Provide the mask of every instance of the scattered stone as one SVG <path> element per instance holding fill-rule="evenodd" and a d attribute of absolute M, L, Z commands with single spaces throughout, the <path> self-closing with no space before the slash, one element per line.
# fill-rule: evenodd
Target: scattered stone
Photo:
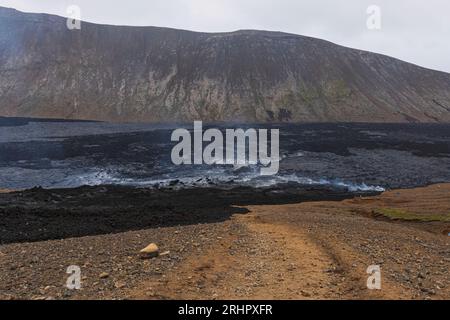
<path fill-rule="evenodd" d="M 308 292 L 304 290 L 301 291 L 302 296 L 307 297 L 311 297 L 311 294 Z"/>
<path fill-rule="evenodd" d="M 105 272 L 101 273 L 99 277 L 102 279 L 105 279 L 109 277 L 109 274 Z"/>
<path fill-rule="evenodd" d="M 36 296 L 38 297 L 33 297 L 33 300 L 37 301 L 41 301 L 46 300 L 46 297 L 42 296 Z"/>
<path fill-rule="evenodd" d="M 153 243 L 152 243 L 140 251 L 140 255 L 142 259 L 149 259 L 154 258 L 159 256 L 159 249 L 157 245 Z"/>
<path fill-rule="evenodd" d="M 435 295 L 436 293 L 436 291 L 432 289 L 426 288 L 422 288 L 421 291 L 430 295 Z"/>
<path fill-rule="evenodd" d="M 121 289 L 127 286 L 126 285 L 125 283 L 121 281 L 118 281 L 114 283 L 115 288 L 117 289 Z"/>

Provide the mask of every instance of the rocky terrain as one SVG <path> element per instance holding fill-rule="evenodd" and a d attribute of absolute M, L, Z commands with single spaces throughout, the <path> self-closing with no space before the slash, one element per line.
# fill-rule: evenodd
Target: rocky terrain
<path fill-rule="evenodd" d="M 41 14 L 28 14 L 0 7 L 0 116 L 17 116 L 118 121 L 170 122 L 199 120 L 210 121 L 289 122 L 309 121 L 386 122 L 450 122 L 450 74 L 426 69 L 382 55 L 346 48 L 322 40 L 285 33 L 258 31 L 242 31 L 212 34 L 153 27 L 136 27 L 97 25 L 83 22 L 80 30 L 67 30 L 65 18 Z"/>
<path fill-rule="evenodd" d="M 108 223 L 105 217 L 125 209 L 126 189 L 120 190 L 123 198 L 113 202 L 114 189 L 105 194 L 105 187 L 82 189 L 70 192 L 39 190 L 0 194 L 2 205 L 0 260 L 0 299 L 294 299 L 450 299 L 450 293 L 450 215 L 450 184 L 441 184 L 425 188 L 389 191 L 377 196 L 352 197 L 341 195 L 323 199 L 299 198 L 282 199 L 265 194 L 251 198 L 251 194 L 204 190 L 197 193 L 195 205 L 187 203 L 188 193 L 170 197 L 171 201 L 164 206 L 157 201 L 152 211 L 131 188 L 129 195 L 138 198 L 133 202 L 128 200 L 128 213 L 140 212 L 141 218 L 163 214 L 165 221 L 143 221 L 141 226 L 119 226 L 120 217 Z M 44 204 L 55 205 L 59 200 L 62 214 L 85 213 L 89 218 L 85 225 L 92 224 L 97 218 L 97 229 L 84 229 L 84 237 L 79 229 L 83 222 L 72 220 L 62 223 L 52 210 L 44 211 Z M 380 265 L 382 272 L 382 289 L 373 291 L 366 288 L 367 266 Z M 68 275 L 66 271 L 69 265 L 77 265 L 81 268 L 82 286 L 80 290 L 68 290 L 65 285 Z M 43 217 L 39 228 L 41 238 L 34 237 L 34 242 L 23 242 L 30 230 L 25 225 Z M 160 256 L 143 260 L 140 251 L 150 243 L 158 244 Z M 16 229 L 15 240 L 11 232 L 4 238 L 4 232 L 20 211 L 23 227 Z M 395 218 L 382 214 L 388 210 L 402 212 L 403 216 Z M 212 220 L 205 218 L 217 215 L 221 217 Z M 64 195 L 65 200 L 57 199 L 57 194 Z M 96 206 L 87 199 L 95 199 Z M 154 201 L 159 196 L 149 195 Z M 182 211 L 182 201 L 187 204 Z M 278 201 L 291 204 L 279 205 Z"/>

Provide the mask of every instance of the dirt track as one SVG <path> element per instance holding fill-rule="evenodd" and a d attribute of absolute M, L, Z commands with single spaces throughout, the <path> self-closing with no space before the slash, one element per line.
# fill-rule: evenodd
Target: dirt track
<path fill-rule="evenodd" d="M 450 190 L 448 186 L 390 192 L 379 197 L 348 200 L 341 202 L 320 202 L 275 206 L 256 206 L 248 207 L 252 213 L 233 217 L 232 221 L 247 231 L 245 235 L 229 234 L 206 252 L 189 258 L 177 270 L 158 281 L 150 281 L 137 290 L 132 290 L 131 297 L 148 298 L 148 293 L 158 293 L 158 298 L 178 298 L 201 299 L 211 297 L 232 299 L 450 299 L 450 240 L 440 231 L 448 229 L 448 224 L 412 222 L 408 224 L 389 221 L 382 221 L 361 215 L 364 211 L 371 212 L 371 208 L 393 205 L 407 206 L 411 210 L 420 209 L 423 203 L 415 196 L 428 197 L 428 201 L 445 212 L 450 212 L 448 196 Z M 382 291 L 367 290 L 367 267 L 374 264 L 382 266 Z"/>
<path fill-rule="evenodd" d="M 450 184 L 419 189 L 389 192 L 377 197 L 361 198 L 336 202 L 312 202 L 296 204 L 247 206 L 235 210 L 246 214 L 234 214 L 230 219 L 203 224 L 166 227 L 101 235 L 0 246 L 0 298 L 5 299 L 186 299 L 418 299 L 450 299 L 450 238 L 447 234 L 450 227 L 449 222 L 405 222 L 391 221 L 378 215 L 378 209 L 387 207 L 413 211 L 450 214 Z M 75 264 L 82 268 L 82 291 L 65 290 L 66 267 Z M 367 267 L 376 263 L 382 267 L 382 291 L 373 291 L 366 289 Z M 150 260 L 139 260 L 138 251 L 151 242 L 156 242 L 163 251 L 171 251 L 168 255 Z"/>

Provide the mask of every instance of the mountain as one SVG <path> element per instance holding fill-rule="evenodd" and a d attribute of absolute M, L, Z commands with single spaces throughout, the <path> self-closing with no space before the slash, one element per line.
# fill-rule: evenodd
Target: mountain
<path fill-rule="evenodd" d="M 390 122 L 450 122 L 450 74 L 427 69 L 386 56 L 348 48 L 318 39 L 284 33 L 260 31 L 240 31 L 228 33 L 201 33 L 163 28 L 100 25 L 82 22 L 80 30 L 68 30 L 65 18 L 50 15 L 22 13 L 12 9 L 0 8 L 0 116 L 18 116 L 93 120 L 167 122 L 201 120 L 208 121 L 313 122 L 333 121 Z"/>

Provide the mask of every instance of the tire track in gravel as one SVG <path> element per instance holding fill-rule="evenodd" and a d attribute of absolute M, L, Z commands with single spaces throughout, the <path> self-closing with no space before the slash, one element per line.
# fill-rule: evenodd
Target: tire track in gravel
<path fill-rule="evenodd" d="M 210 249 L 200 254 L 195 254 L 184 261 L 177 269 L 166 275 L 163 279 L 148 281 L 141 287 L 129 293 L 131 298 L 147 299 L 272 299 L 380 299 L 401 298 L 401 290 L 391 283 L 384 281 L 382 291 L 369 291 L 366 286 L 367 275 L 365 271 L 367 267 L 362 268 L 363 264 L 359 263 L 359 268 L 353 268 L 354 262 L 363 260 L 340 243 L 329 245 L 312 235 L 307 229 L 277 221 L 271 221 L 272 215 L 267 216 L 264 212 L 273 212 L 270 205 L 260 207 L 249 207 L 252 213 L 245 215 L 237 215 L 232 218 L 232 224 L 238 224 L 240 233 L 225 232 Z"/>

